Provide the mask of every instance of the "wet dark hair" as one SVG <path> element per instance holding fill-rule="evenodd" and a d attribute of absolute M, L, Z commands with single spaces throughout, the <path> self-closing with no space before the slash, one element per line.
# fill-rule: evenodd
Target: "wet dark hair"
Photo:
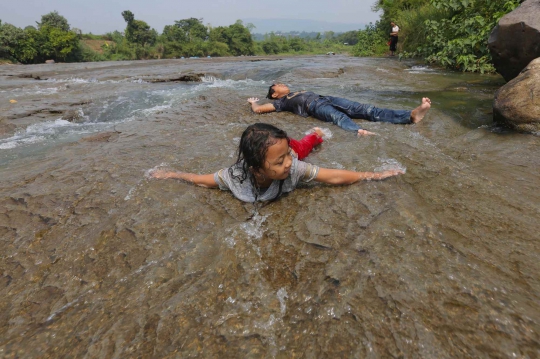
<path fill-rule="evenodd" d="M 277 84 L 274 84 L 276 83 L 272 84 L 269 88 L 268 92 L 266 96 L 267 99 L 273 99 L 273 97 L 272 96 L 275 91 L 273 87 Z"/>
<path fill-rule="evenodd" d="M 241 137 L 238 150 L 238 155 L 236 163 L 228 169 L 231 176 L 242 182 L 249 179 L 256 193 L 254 193 L 256 200 L 259 194 L 258 187 L 253 173 L 264 168 L 266 155 L 269 147 L 277 143 L 281 139 L 286 139 L 288 144 L 290 141 L 286 132 L 272 125 L 264 123 L 256 123 L 247 127 L 244 131 Z M 280 197 L 284 180 L 280 181 L 278 195 L 272 201 Z M 240 173 L 234 171 L 234 168 L 240 169 Z"/>

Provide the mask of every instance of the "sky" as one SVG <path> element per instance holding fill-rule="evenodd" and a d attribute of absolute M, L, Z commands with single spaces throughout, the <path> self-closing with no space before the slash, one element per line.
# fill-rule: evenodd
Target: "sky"
<path fill-rule="evenodd" d="M 173 25 L 174 21 L 193 17 L 198 19 L 202 18 L 205 25 L 220 26 L 229 26 L 239 19 L 249 19 L 256 25 L 256 19 L 289 19 L 312 20 L 346 24 L 365 24 L 379 20 L 379 15 L 370 9 L 376 0 L 294 0 L 280 1 L 260 0 L 75 0 L 22 0 L 18 1 L 0 0 L 0 20 L 4 23 L 9 23 L 21 28 L 32 25 L 41 20 L 41 16 L 56 10 L 67 19 L 71 27 L 81 29 L 83 33 L 104 34 L 115 30 L 124 31 L 126 24 L 121 15 L 122 11 L 129 10 L 134 13 L 135 19 L 142 20 L 161 33 L 165 25 Z M 310 31 L 310 29 L 297 29 Z M 258 32 L 256 28 L 253 32 Z"/>

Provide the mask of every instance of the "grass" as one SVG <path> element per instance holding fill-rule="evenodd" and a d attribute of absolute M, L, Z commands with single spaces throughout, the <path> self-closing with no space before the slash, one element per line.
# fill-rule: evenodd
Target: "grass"
<path fill-rule="evenodd" d="M 112 41 L 103 40 L 91 39 L 85 39 L 80 41 L 91 49 L 91 50 L 100 54 L 103 54 L 103 50 L 102 46 L 106 44 L 107 46 L 111 46 L 115 43 Z"/>

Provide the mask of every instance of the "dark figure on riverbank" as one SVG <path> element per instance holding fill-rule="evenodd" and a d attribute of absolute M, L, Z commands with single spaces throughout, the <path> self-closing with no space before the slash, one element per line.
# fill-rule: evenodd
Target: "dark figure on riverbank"
<path fill-rule="evenodd" d="M 393 22 L 391 22 L 390 42 L 390 51 L 391 55 L 389 56 L 394 56 L 397 49 L 398 38 L 399 26 L 398 26 Z"/>
<path fill-rule="evenodd" d="M 352 131 L 356 132 L 360 135 L 373 135 L 374 133 L 364 130 L 357 124 L 350 119 L 363 119 L 374 122 L 386 122 L 396 124 L 406 124 L 417 123 L 422 120 L 425 115 L 431 107 L 431 102 L 429 98 L 423 98 L 421 103 L 418 107 L 411 111 L 405 110 L 395 110 L 379 108 L 372 105 L 364 104 L 337 97 L 327 96 L 321 96 L 312 92 L 302 91 L 292 93 L 286 85 L 278 83 L 270 86 L 268 91 L 267 98 L 275 100 L 274 102 L 261 105 L 258 104 L 259 99 L 254 97 L 248 99 L 253 111 L 260 114 L 277 111 L 289 111 L 304 117 L 312 116 L 320 120 L 327 122 L 331 122 L 348 131 Z"/>
<path fill-rule="evenodd" d="M 208 188 L 218 188 L 231 191 L 235 197 L 245 202 L 266 201 L 272 201 L 277 199 L 284 193 L 293 191 L 300 182 L 306 182 L 315 181 L 335 185 L 351 184 L 361 180 L 379 180 L 405 173 L 399 169 L 376 172 L 357 172 L 345 170 L 323 168 L 301 161 L 291 149 L 292 140 L 287 136 L 286 132 L 268 124 L 257 123 L 247 127 L 240 139 L 237 161 L 230 167 L 222 169 L 212 174 L 197 175 L 192 173 L 174 172 L 159 170 L 150 173 L 152 177 L 160 179 L 175 178 Z M 319 136 L 322 132 L 315 131 L 312 135 Z M 319 144 L 322 140 L 313 141 Z M 314 142 L 308 139 L 307 143 Z M 309 151 L 314 147 L 310 146 Z"/>

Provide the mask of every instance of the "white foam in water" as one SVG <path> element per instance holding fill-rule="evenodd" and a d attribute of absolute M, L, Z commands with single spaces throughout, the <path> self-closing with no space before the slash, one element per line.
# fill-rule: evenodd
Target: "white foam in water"
<path fill-rule="evenodd" d="M 60 88 L 56 87 L 41 88 L 38 86 L 34 86 L 30 88 L 25 88 L 15 89 L 9 92 L 13 95 L 11 96 L 16 98 L 21 97 L 35 95 L 50 95 L 58 93 L 59 89 Z"/>
<path fill-rule="evenodd" d="M 11 149 L 24 145 L 32 144 L 42 142 L 46 140 L 47 139 L 43 136 L 36 136 L 24 137 L 20 137 L 16 135 L 10 138 L 2 140 L 0 140 L 0 149 Z"/>
<path fill-rule="evenodd" d="M 280 305 L 281 313 L 284 315 L 286 311 L 286 299 L 289 297 L 285 288 L 280 288 L 277 293 L 277 297 L 280 303 Z"/>
<path fill-rule="evenodd" d="M 66 120 L 58 119 L 57 120 L 44 122 L 31 125 L 26 128 L 26 134 L 50 134 L 55 133 L 55 129 L 72 125 L 72 123 Z"/>
<path fill-rule="evenodd" d="M 152 168 L 145 171 L 144 176 L 147 179 L 151 179 L 153 178 L 152 175 L 155 171 L 162 169 L 169 166 L 167 163 L 164 162 Z"/>
<path fill-rule="evenodd" d="M 406 69 L 404 70 L 412 74 L 423 74 L 434 73 L 438 71 L 435 69 L 433 69 L 428 66 L 413 66 L 409 69 Z"/>
<path fill-rule="evenodd" d="M 48 136 L 53 135 L 57 132 L 59 128 L 72 127 L 78 126 L 60 118 L 54 121 L 49 121 L 28 126 L 24 131 L 17 132 L 14 136 L 0 140 L 0 149 L 12 149 L 20 146 L 44 142 Z"/>
<path fill-rule="evenodd" d="M 169 104 L 165 105 L 159 105 L 152 108 L 145 109 L 138 111 L 141 113 L 147 116 L 155 113 L 161 111 L 171 108 L 171 105 Z"/>
<path fill-rule="evenodd" d="M 261 83 L 264 83 L 261 81 L 254 81 L 250 79 L 242 80 L 235 80 L 229 79 L 225 80 L 215 79 L 214 81 L 210 82 L 210 85 L 206 85 L 207 87 L 218 88 L 239 88 L 244 89 L 247 87 L 260 87 Z"/>
<path fill-rule="evenodd" d="M 236 244 L 236 243 L 235 239 L 234 239 L 238 232 L 234 231 L 231 236 L 225 238 L 225 241 L 229 248 L 233 248 Z"/>
<path fill-rule="evenodd" d="M 152 174 L 156 171 L 165 167 L 169 167 L 167 163 L 161 163 L 161 164 L 145 171 L 144 174 L 144 178 L 147 179 L 153 179 Z M 124 198 L 125 202 L 131 199 L 138 189 L 139 187 L 143 186 L 143 180 L 139 180 L 136 185 L 129 189 L 129 190 L 127 194 Z"/>
<path fill-rule="evenodd" d="M 329 128 L 323 128 L 319 127 L 322 132 L 323 132 L 323 137 L 322 135 L 323 140 L 327 140 L 332 138 L 333 136 L 333 134 Z M 315 130 L 311 129 L 305 133 L 306 135 L 315 132 L 313 131 Z"/>
<path fill-rule="evenodd" d="M 378 158 L 379 162 L 381 162 L 381 165 L 375 168 L 374 171 L 379 172 L 379 171 L 394 170 L 400 170 L 404 172 L 405 174 L 406 170 L 406 167 L 394 159 L 384 159 Z"/>
<path fill-rule="evenodd" d="M 19 147 L 35 145 L 40 146 L 47 143 L 73 139 L 85 134 L 99 132 L 117 124 L 131 121 L 143 117 L 150 117 L 156 113 L 170 109 L 178 102 L 198 95 L 207 91 L 209 87 L 239 89 L 244 90 L 249 87 L 258 88 L 265 81 L 241 80 L 219 80 L 212 76 L 205 76 L 200 83 L 194 86 L 183 84 L 164 90 L 145 91 L 141 94 L 137 93 L 138 98 L 122 96 L 102 103 L 100 109 L 94 108 L 91 118 L 79 109 L 79 116 L 81 120 L 76 123 L 60 119 L 31 125 L 11 137 L 0 140 L 0 150 L 12 150 Z M 94 78 L 88 79 L 74 77 L 65 79 L 49 79 L 42 82 L 47 83 L 63 83 L 86 84 L 119 83 L 133 82 L 138 83 L 145 83 L 140 79 L 130 79 L 118 81 L 109 80 L 105 81 L 100 81 Z M 40 91 L 48 95 L 62 90 L 61 86 L 56 88 L 51 87 L 45 88 L 34 87 L 30 91 Z M 24 96 L 28 90 L 18 90 L 17 96 Z M 132 196 L 128 192 L 127 199 Z"/>
<path fill-rule="evenodd" d="M 147 82 L 139 78 L 137 79 L 112 80 L 108 80 L 102 81 L 98 80 L 95 78 L 84 79 L 82 78 L 73 77 L 65 79 L 57 79 L 51 78 L 43 81 L 49 82 L 60 83 L 86 84 L 92 83 L 95 84 L 116 84 L 128 82 L 133 83 L 138 83 L 143 84 Z"/>
<path fill-rule="evenodd" d="M 213 76 L 208 76 L 206 75 L 201 78 L 202 83 L 203 82 L 214 82 L 218 79 L 217 78 Z"/>
<path fill-rule="evenodd" d="M 265 221 L 269 215 L 263 216 L 256 214 L 248 222 L 242 223 L 240 227 L 241 227 L 248 236 L 256 239 L 260 239 L 264 233 L 264 228 L 263 230 L 262 225 Z"/>

